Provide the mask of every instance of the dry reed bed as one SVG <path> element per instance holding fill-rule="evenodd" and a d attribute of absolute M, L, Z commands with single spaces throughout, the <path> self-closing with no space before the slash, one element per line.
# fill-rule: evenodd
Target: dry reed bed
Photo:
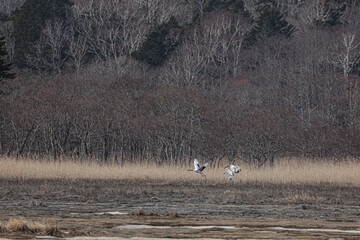
<path fill-rule="evenodd" d="M 203 178 L 201 175 L 194 172 L 186 171 L 191 167 L 167 166 L 157 166 L 153 164 L 132 165 L 128 164 L 124 166 L 114 165 L 101 165 L 95 162 L 81 163 L 74 161 L 42 161 L 26 159 L 17 160 L 12 158 L 0 158 L 0 178 L 44 179 L 95 179 L 148 180 L 172 182 L 206 181 L 214 183 L 226 182 L 223 168 L 214 168 L 208 167 L 204 171 L 207 177 Z M 236 182 L 259 182 L 282 183 L 328 183 L 343 184 L 360 185 L 360 161 L 341 161 L 343 162 L 298 160 L 284 160 L 280 161 L 273 167 L 266 166 L 259 169 L 252 168 L 245 164 L 241 165 L 242 171 L 234 177 Z"/>
<path fill-rule="evenodd" d="M 10 219 L 6 222 L 0 222 L 0 233 L 32 233 L 30 234 L 36 233 L 43 234 L 51 236 L 61 236 L 61 233 L 57 226 L 51 226 L 51 225 L 33 221 L 33 220 L 26 219 L 21 217 L 22 218 L 12 218 Z"/>

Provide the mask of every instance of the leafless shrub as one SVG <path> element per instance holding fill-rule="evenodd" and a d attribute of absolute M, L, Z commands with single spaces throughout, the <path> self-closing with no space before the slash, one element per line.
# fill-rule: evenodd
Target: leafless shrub
<path fill-rule="evenodd" d="M 45 230 L 45 226 L 43 224 L 22 218 L 12 218 L 11 220 L 10 218 L 6 226 L 7 231 L 12 232 L 34 233 L 42 232 Z"/>

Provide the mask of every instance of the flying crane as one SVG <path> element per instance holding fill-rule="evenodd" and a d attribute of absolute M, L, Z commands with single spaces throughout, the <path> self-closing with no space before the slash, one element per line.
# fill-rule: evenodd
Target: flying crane
<path fill-rule="evenodd" d="M 201 172 L 208 166 L 208 163 L 206 163 L 202 166 L 199 165 L 199 162 L 195 157 L 194 162 L 194 167 L 196 168 L 192 169 L 194 170 L 190 169 L 187 171 L 193 171 L 200 174 L 204 177 L 206 177 L 206 175 Z"/>

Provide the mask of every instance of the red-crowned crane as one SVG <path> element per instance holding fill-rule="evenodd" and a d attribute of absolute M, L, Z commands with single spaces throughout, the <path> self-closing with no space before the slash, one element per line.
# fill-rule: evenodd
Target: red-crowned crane
<path fill-rule="evenodd" d="M 229 179 L 227 180 L 232 181 L 234 177 L 234 173 L 239 173 L 241 170 L 239 166 L 235 165 L 229 165 L 224 168 L 225 169 L 225 173 L 223 174 Z"/>
<path fill-rule="evenodd" d="M 200 166 L 198 161 L 195 157 L 194 162 L 195 169 L 194 170 L 190 169 L 187 171 L 193 171 L 200 174 L 204 177 L 206 177 L 206 175 L 201 172 L 208 166 L 208 163 L 206 163 L 202 166 Z"/>

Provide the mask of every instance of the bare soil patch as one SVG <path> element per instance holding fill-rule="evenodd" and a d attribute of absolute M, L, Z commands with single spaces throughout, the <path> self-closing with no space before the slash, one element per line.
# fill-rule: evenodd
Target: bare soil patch
<path fill-rule="evenodd" d="M 184 182 L 180 183 L 149 180 L 76 180 L 44 179 L 25 180 L 19 179 L 0 179 L 0 201 L 1 225 L 0 238 L 33 238 L 40 235 L 54 235 L 58 237 L 67 238 L 83 236 L 96 237 L 100 236 L 126 238 L 136 237 L 155 238 L 267 238 L 324 239 L 335 238 L 360 239 L 360 187 L 352 185 L 320 184 L 284 184 L 245 182 L 214 184 L 205 180 L 195 184 Z M 52 227 L 52 231 L 34 232 L 10 231 L 5 228 L 10 220 L 21 218 Z"/>

